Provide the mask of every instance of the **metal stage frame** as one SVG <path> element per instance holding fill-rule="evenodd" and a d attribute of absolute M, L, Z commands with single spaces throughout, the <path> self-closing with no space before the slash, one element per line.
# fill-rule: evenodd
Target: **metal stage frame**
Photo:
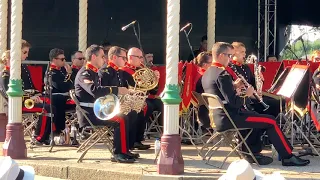
<path fill-rule="evenodd" d="M 259 61 L 261 62 L 265 61 L 267 56 L 273 54 L 271 55 L 275 55 L 276 51 L 276 46 L 277 24 L 277 0 L 258 0 L 258 51 L 257 56 Z"/>

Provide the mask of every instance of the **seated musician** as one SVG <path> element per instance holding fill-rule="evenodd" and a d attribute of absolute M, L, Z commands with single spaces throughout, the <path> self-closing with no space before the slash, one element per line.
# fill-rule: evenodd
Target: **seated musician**
<path fill-rule="evenodd" d="M 86 58 L 87 62 L 85 66 L 80 69 L 75 79 L 75 93 L 83 109 L 87 112 L 87 116 L 94 125 L 103 125 L 110 126 L 114 127 L 114 157 L 110 158 L 112 162 L 129 163 L 133 163 L 135 160 L 133 156 L 130 153 L 129 155 L 127 138 L 131 135 L 129 133 L 130 129 L 128 125 L 137 117 L 130 118 L 124 115 L 117 115 L 116 117 L 106 121 L 100 120 L 96 117 L 93 111 L 93 104 L 96 99 L 104 96 L 111 93 L 117 95 L 124 95 L 128 93 L 128 89 L 124 87 L 108 86 L 104 86 L 100 85 L 98 73 L 98 69 L 101 68 L 104 63 L 104 53 L 102 47 L 96 45 L 92 45 L 86 49 Z M 77 115 L 81 129 L 89 125 L 89 124 L 81 112 L 77 111 Z M 112 74 L 113 76 L 107 77 L 112 79 L 117 78 L 116 74 Z"/>
<path fill-rule="evenodd" d="M 259 114 L 254 112 L 241 109 L 246 97 L 240 97 L 235 89 L 241 86 L 241 81 L 237 81 L 233 82 L 231 75 L 226 70 L 230 60 L 234 52 L 233 46 L 228 43 L 218 42 L 213 45 L 212 51 L 213 65 L 203 74 L 202 81 L 202 85 L 205 92 L 219 96 L 230 116 L 238 128 L 246 128 L 265 129 L 272 143 L 282 159 L 282 166 L 304 166 L 310 163 L 310 161 L 302 159 L 292 154 L 292 147 L 277 124 L 275 118 L 270 115 Z M 234 128 L 228 118 L 222 109 L 215 109 L 213 112 L 213 118 L 218 132 L 219 132 Z M 245 90 L 246 96 L 252 96 L 255 89 L 251 86 Z"/>
<path fill-rule="evenodd" d="M 27 97 L 23 98 L 23 101 L 27 99 L 32 99 L 35 103 L 34 107 L 30 109 L 23 107 L 22 111 L 25 113 L 39 113 L 43 112 L 46 113 L 50 113 L 50 107 L 48 104 L 44 104 L 42 99 L 40 97 L 41 94 L 34 92 L 37 92 L 31 78 L 30 72 L 27 65 L 22 63 L 21 68 L 22 90 L 30 97 Z M 51 124 L 50 117 L 46 116 L 40 115 L 38 123 L 36 125 L 35 132 L 34 136 L 36 141 L 35 141 L 37 145 L 41 145 L 44 144 L 49 145 L 50 143 L 49 138 L 51 130 Z M 1 83 L 2 91 L 7 91 L 8 89 L 9 79 L 10 73 L 9 71 L 10 61 L 6 61 L 6 67 L 2 73 L 1 78 Z M 21 58 L 23 62 L 28 56 L 29 50 L 31 46 L 27 41 L 23 40 L 22 41 L 22 45 L 21 47 L 22 49 Z M 55 112 L 55 108 L 53 105 L 53 115 Z"/>
<path fill-rule="evenodd" d="M 320 132 L 320 126 L 319 122 L 320 118 L 320 64 L 319 66 L 314 72 L 312 78 L 314 84 L 314 88 L 312 89 L 311 106 L 310 105 L 311 111 L 311 117 L 318 132 L 319 130 Z M 314 62 L 320 62 L 320 52 L 319 50 L 315 50 L 312 55 L 311 60 Z"/>
<path fill-rule="evenodd" d="M 125 63 L 127 60 L 126 54 L 126 50 L 122 48 L 117 46 L 114 46 L 109 49 L 108 54 L 108 59 L 99 71 L 99 76 L 101 79 L 101 85 L 104 86 L 108 86 L 123 87 L 127 90 L 127 82 L 124 82 L 123 77 L 123 71 L 119 68 L 124 67 Z M 129 143 L 128 148 L 131 150 L 135 149 L 134 148 L 134 144 L 136 140 L 137 128 L 136 128 L 138 123 L 137 114 L 135 111 L 131 111 L 127 116 L 130 120 L 130 126 L 129 124 L 130 130 L 129 129 L 130 136 L 128 141 Z M 136 157 L 139 157 L 139 154 L 136 154 Z"/>
<path fill-rule="evenodd" d="M 137 124 L 137 135 L 136 140 L 134 144 L 134 148 L 141 150 L 145 150 L 151 148 L 149 147 L 151 146 L 142 144 L 142 142 L 144 139 L 144 133 L 146 126 L 146 124 L 148 120 L 155 108 L 154 107 L 158 105 L 162 105 L 162 101 L 159 99 L 155 99 L 155 95 L 157 92 L 157 87 L 152 90 L 148 91 L 149 94 L 153 95 L 154 99 L 150 96 L 149 100 L 146 100 L 146 105 L 143 112 L 142 110 L 138 115 L 139 122 Z M 123 73 L 123 77 L 124 85 L 129 85 L 134 88 L 136 84 L 133 78 L 133 74 L 134 74 L 136 70 L 146 67 L 142 64 L 144 63 L 144 59 L 142 51 L 138 48 L 134 47 L 129 49 L 127 56 L 128 61 L 123 68 L 120 68 L 124 71 Z M 154 71 L 154 72 L 158 79 L 160 75 L 158 71 Z"/>
<path fill-rule="evenodd" d="M 148 104 L 152 104 L 153 106 L 153 110 L 156 111 L 161 112 L 160 116 L 159 117 L 159 125 L 162 126 L 163 124 L 163 102 L 162 102 L 160 97 L 156 94 L 158 94 L 158 89 L 156 88 L 153 90 L 149 91 L 149 94 L 147 99 L 146 100 Z M 147 53 L 145 54 L 146 62 L 146 66 L 154 70 L 154 69 L 158 68 L 154 65 L 154 55 L 151 53 Z M 160 76 L 160 73 L 159 74 Z"/>
<path fill-rule="evenodd" d="M 234 47 L 235 53 L 232 62 L 235 66 L 238 72 L 245 78 L 248 83 L 254 87 L 254 89 L 257 89 L 256 84 L 255 75 L 247 64 L 245 64 L 246 48 L 244 44 L 240 42 L 233 42 L 232 45 Z M 276 117 L 277 117 L 280 111 L 280 101 L 267 96 L 263 96 L 263 101 L 270 106 L 265 112 L 263 106 L 255 105 L 259 103 L 258 102 L 255 98 L 251 98 L 251 101 L 255 104 L 253 105 L 254 111 L 255 111 L 259 113 L 270 114 Z M 263 82 L 264 80 L 262 73 L 259 74 L 260 77 Z M 256 92 L 260 95 L 262 95 L 261 92 Z"/>
<path fill-rule="evenodd" d="M 212 55 L 207 52 L 201 52 L 194 60 L 194 64 L 197 65 L 197 73 L 195 77 L 194 85 L 195 91 L 196 92 L 200 94 L 204 93 L 204 91 L 202 85 L 202 76 L 207 69 L 211 66 L 212 62 Z M 206 106 L 205 105 L 201 105 L 199 108 L 198 113 L 197 115 L 202 127 L 205 129 L 207 129 L 211 128 L 209 115 L 209 112 Z"/>
<path fill-rule="evenodd" d="M 55 117 L 59 121 L 55 122 L 56 128 L 56 134 L 60 134 L 65 128 L 66 114 L 66 110 L 72 109 L 76 108 L 74 104 L 67 104 L 68 99 L 70 101 L 69 90 L 73 89 L 73 83 L 71 80 L 71 76 L 72 70 L 69 64 L 66 63 L 64 52 L 62 49 L 54 48 L 49 53 L 50 66 L 48 70 L 50 71 L 52 79 L 52 97 L 51 102 L 56 108 L 56 112 Z M 45 76 L 44 79 L 45 84 L 49 83 L 48 82 L 47 76 Z M 46 72 L 46 74 L 48 73 L 50 72 Z"/>
<path fill-rule="evenodd" d="M 74 80 L 76 76 L 78 71 L 82 68 L 85 63 L 85 58 L 82 51 L 74 51 L 71 55 L 72 67 L 71 65 L 72 69 L 71 80 L 73 83 L 74 85 Z"/>

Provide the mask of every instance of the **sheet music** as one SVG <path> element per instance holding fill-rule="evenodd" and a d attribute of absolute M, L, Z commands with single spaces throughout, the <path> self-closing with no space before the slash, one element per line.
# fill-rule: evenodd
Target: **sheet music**
<path fill-rule="evenodd" d="M 291 98 L 298 87 L 303 78 L 305 73 L 306 73 L 307 69 L 293 67 L 286 78 L 281 88 L 277 94 L 277 95 L 281 95 L 288 98 Z"/>

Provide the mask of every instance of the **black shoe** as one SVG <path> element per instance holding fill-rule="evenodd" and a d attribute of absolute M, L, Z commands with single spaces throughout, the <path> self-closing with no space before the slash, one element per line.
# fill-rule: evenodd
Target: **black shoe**
<path fill-rule="evenodd" d="M 125 155 L 127 155 L 134 158 L 135 159 L 137 159 L 141 156 L 137 153 L 133 153 L 129 152 Z"/>
<path fill-rule="evenodd" d="M 282 165 L 285 166 L 305 166 L 309 164 L 311 162 L 308 160 L 302 159 L 294 155 L 291 158 L 287 159 L 282 159 Z"/>
<path fill-rule="evenodd" d="M 114 154 L 114 157 L 111 157 L 111 162 L 127 163 L 134 163 L 135 159 L 129 159 L 127 155 L 121 154 Z"/>
<path fill-rule="evenodd" d="M 151 146 L 149 145 L 145 145 L 140 142 L 135 142 L 134 145 L 134 149 L 143 150 L 145 150 L 150 149 Z"/>
<path fill-rule="evenodd" d="M 271 157 L 265 156 L 261 154 L 256 154 L 254 155 L 256 159 L 260 166 L 261 165 L 267 165 L 272 163 L 273 161 L 273 159 Z M 252 164 L 255 163 L 255 162 L 251 156 L 246 155 L 245 159 L 250 163 Z"/>

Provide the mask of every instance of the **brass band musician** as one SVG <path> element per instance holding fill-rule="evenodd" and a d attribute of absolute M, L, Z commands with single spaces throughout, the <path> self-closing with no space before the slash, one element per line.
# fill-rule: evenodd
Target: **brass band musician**
<path fill-rule="evenodd" d="M 99 68 L 101 68 L 104 64 L 105 57 L 104 53 L 103 48 L 97 45 L 92 45 L 86 49 L 86 58 L 87 62 L 85 66 L 80 69 L 75 79 L 75 92 L 76 96 L 80 102 L 80 106 L 87 112 L 87 116 L 94 125 L 102 125 L 111 126 L 115 129 L 114 132 L 114 157 L 110 158 L 112 162 L 128 163 L 132 163 L 135 161 L 135 157 L 129 152 L 128 138 L 130 138 L 130 128 L 129 124 L 135 121 L 136 115 L 132 114 L 131 113 L 131 117 L 120 114 L 113 118 L 109 120 L 105 121 L 97 119 L 93 111 L 93 104 L 96 99 L 111 93 L 117 95 L 124 95 L 128 93 L 127 88 L 116 86 L 111 85 L 113 84 L 101 85 L 100 80 L 98 73 Z M 77 111 L 77 116 L 80 124 L 80 128 L 83 128 L 89 124 L 81 112 Z M 113 79 L 117 78 L 117 74 L 106 74 L 110 75 L 106 78 Z"/>

